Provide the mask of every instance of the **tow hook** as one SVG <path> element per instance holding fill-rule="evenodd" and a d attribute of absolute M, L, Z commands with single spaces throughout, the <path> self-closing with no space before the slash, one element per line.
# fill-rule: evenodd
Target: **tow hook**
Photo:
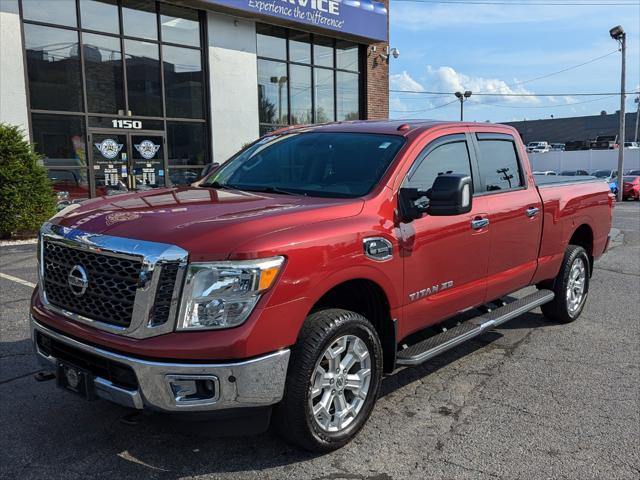
<path fill-rule="evenodd" d="M 34 374 L 34 379 L 38 382 L 43 382 L 55 379 L 56 377 L 54 373 L 50 371 L 41 371 Z"/>

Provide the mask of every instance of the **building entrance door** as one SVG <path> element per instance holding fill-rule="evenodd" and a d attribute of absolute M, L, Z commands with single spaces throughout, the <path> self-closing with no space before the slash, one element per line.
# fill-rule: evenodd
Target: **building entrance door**
<path fill-rule="evenodd" d="M 93 189 L 96 196 L 110 195 L 132 191 L 145 190 L 166 186 L 166 144 L 164 135 L 157 132 L 125 132 L 114 130 L 94 130 L 89 133 L 90 153 L 90 170 Z"/>

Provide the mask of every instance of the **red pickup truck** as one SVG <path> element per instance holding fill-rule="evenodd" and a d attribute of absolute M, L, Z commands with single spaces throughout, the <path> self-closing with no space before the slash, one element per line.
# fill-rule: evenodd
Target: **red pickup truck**
<path fill-rule="evenodd" d="M 71 205 L 42 227 L 39 244 L 40 281 L 31 301 L 31 324 L 37 357 L 56 378 L 58 385 L 88 399 L 103 398 L 134 409 L 178 413 L 208 412 L 224 416 L 254 415 L 264 428 L 271 421 L 290 441 L 313 451 L 327 451 L 345 445 L 362 427 L 374 407 L 383 375 L 419 363 L 539 306 L 551 321 L 570 322 L 578 318 L 585 305 L 594 262 L 607 248 L 614 199 L 604 182 L 573 177 L 534 179 L 523 144 L 514 128 L 499 125 L 419 121 L 377 121 L 290 128 L 259 139 L 195 185 L 105 197 Z"/>

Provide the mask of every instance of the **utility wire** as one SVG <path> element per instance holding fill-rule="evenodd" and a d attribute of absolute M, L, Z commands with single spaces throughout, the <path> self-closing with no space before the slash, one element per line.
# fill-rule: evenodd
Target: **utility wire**
<path fill-rule="evenodd" d="M 545 97 L 568 96 L 609 96 L 620 95 L 620 93 L 610 92 L 588 93 L 511 93 L 499 93 L 477 92 L 473 92 L 473 96 L 485 96 L 508 97 Z M 391 89 L 389 91 L 393 93 L 427 94 L 432 95 L 454 95 L 456 92 L 441 92 Z M 639 92 L 625 92 L 625 95 L 634 95 Z"/>
<path fill-rule="evenodd" d="M 462 0 L 458 1 L 454 0 L 394 0 L 394 2 L 433 4 L 448 4 L 453 5 L 457 4 L 462 5 L 487 5 L 520 6 L 639 6 L 640 2 L 636 1 L 632 2 L 621 2 L 603 3 L 602 1 L 596 2 L 587 2 L 583 1 L 579 2 L 547 2 L 543 1 L 525 2 L 521 1 L 477 0 Z"/>

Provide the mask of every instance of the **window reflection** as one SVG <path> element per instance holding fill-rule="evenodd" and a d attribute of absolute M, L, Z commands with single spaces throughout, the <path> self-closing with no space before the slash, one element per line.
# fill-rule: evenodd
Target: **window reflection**
<path fill-rule="evenodd" d="M 355 71 L 359 71 L 359 48 L 357 44 L 341 40 L 336 40 L 336 67 L 340 69 Z"/>
<path fill-rule="evenodd" d="M 57 0 L 55 3 L 55 8 L 51 8 L 54 3 L 50 0 L 22 0 L 23 16 L 25 20 L 29 20 L 61 25 L 75 27 L 77 26 L 76 4 L 75 0 Z"/>
<path fill-rule="evenodd" d="M 333 39 L 325 37 L 316 36 L 314 40 L 314 64 L 318 66 L 330 67 L 334 67 L 333 51 Z"/>
<path fill-rule="evenodd" d="M 43 156 L 43 161 L 46 166 L 63 166 L 86 167 L 86 152 L 84 118 L 79 116 L 39 114 L 32 114 L 32 120 L 33 142 L 35 146 L 35 150 Z"/>
<path fill-rule="evenodd" d="M 259 24 L 256 26 L 257 38 L 257 52 L 258 56 L 282 60 L 286 60 L 286 30 L 283 28 Z"/>
<path fill-rule="evenodd" d="M 313 112 L 311 107 L 312 103 L 311 74 L 311 67 L 290 64 L 291 88 L 291 124 L 304 124 L 313 123 Z"/>
<path fill-rule="evenodd" d="M 334 108 L 334 71 L 325 69 L 314 69 L 315 83 L 314 93 L 315 107 L 315 119 L 316 123 L 321 123 L 335 121 Z"/>
<path fill-rule="evenodd" d="M 161 15 L 160 18 L 162 38 L 163 42 L 173 43 L 198 47 L 200 46 L 200 29 L 197 11 L 186 8 L 163 4 L 161 4 L 160 11 Z"/>
<path fill-rule="evenodd" d="M 155 4 L 150 3 L 146 0 L 123 0 L 122 7 L 122 11 L 123 31 L 124 35 L 154 40 L 157 40 L 158 35 L 157 30 L 157 20 Z"/>
<path fill-rule="evenodd" d="M 88 111 L 98 113 L 116 113 L 124 108 L 123 74 L 122 59 L 119 39 L 102 35 L 83 33 L 82 37 L 85 66 L 85 78 L 87 93 Z"/>
<path fill-rule="evenodd" d="M 202 123 L 186 122 L 167 122 L 167 140 L 169 161 L 169 165 L 203 165 L 208 162 L 208 151 L 205 139 L 205 125 Z"/>
<path fill-rule="evenodd" d="M 311 43 L 310 34 L 299 32 L 291 32 L 289 38 L 289 59 L 293 62 L 304 63 L 308 64 L 311 63 Z"/>
<path fill-rule="evenodd" d="M 359 100 L 358 96 L 359 90 L 358 86 L 359 78 L 358 74 L 338 71 L 336 74 L 337 80 L 336 90 L 337 110 L 337 121 L 348 120 L 355 120 L 359 118 Z"/>
<path fill-rule="evenodd" d="M 191 49 L 169 46 L 163 46 L 163 55 L 164 74 L 166 103 L 166 112 L 168 117 L 203 118 L 203 76 L 200 51 Z"/>
<path fill-rule="evenodd" d="M 259 105 L 259 119 L 261 123 L 280 124 L 288 124 L 287 106 L 288 104 L 287 81 L 288 83 L 286 64 L 284 63 L 265 60 L 258 60 L 258 83 Z"/>
<path fill-rule="evenodd" d="M 129 109 L 134 115 L 153 116 L 162 116 L 162 110 L 160 69 L 158 45 L 153 43 L 126 39 L 125 47 Z"/>
<path fill-rule="evenodd" d="M 82 88 L 78 47 L 78 32 L 29 24 L 25 24 L 24 29 L 31 108 L 38 109 L 76 111 L 82 111 Z"/>
<path fill-rule="evenodd" d="M 83 29 L 96 30 L 115 34 L 119 34 L 119 22 L 117 0 L 80 0 L 81 25 Z"/>

